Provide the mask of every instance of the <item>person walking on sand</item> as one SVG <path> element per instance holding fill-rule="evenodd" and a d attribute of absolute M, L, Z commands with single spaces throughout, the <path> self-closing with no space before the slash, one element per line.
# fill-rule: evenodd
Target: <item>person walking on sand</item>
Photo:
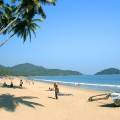
<path fill-rule="evenodd" d="M 59 90 L 58 86 L 55 82 L 54 84 L 55 94 L 55 98 L 58 99 L 58 96 Z"/>

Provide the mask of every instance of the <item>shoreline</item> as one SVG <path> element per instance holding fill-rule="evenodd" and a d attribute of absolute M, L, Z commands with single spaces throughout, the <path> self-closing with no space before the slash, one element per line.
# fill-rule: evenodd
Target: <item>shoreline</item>
<path fill-rule="evenodd" d="M 89 92 L 100 93 L 108 93 L 109 91 L 100 90 L 94 89 L 90 89 L 82 88 L 79 86 L 72 85 L 68 84 L 62 84 L 57 81 L 46 82 L 48 81 L 46 80 L 47 81 L 39 80 L 35 80 L 27 79 L 27 77 L 21 76 L 17 77 L 19 76 L 15 77 L 17 76 L 10 76 L 10 78 L 14 78 L 12 79 L 14 80 L 10 79 L 9 82 L 9 84 L 11 80 L 14 81 L 16 82 L 16 78 L 17 80 L 17 85 L 19 83 L 18 80 L 19 79 L 20 80 L 21 79 L 25 82 L 23 83 L 28 82 L 28 84 L 36 84 L 36 83 L 40 85 L 41 84 L 48 86 L 49 89 L 49 86 L 53 86 L 54 82 L 57 82 L 59 86 L 64 87 L 62 88 L 67 88 L 77 90 Z M 9 77 L 7 78 L 9 79 Z M 6 80 L 6 77 L 5 78 Z"/>
<path fill-rule="evenodd" d="M 97 93 L 101 92 L 104 93 L 102 92 L 107 93 L 109 92 L 110 93 L 113 91 L 107 90 L 93 89 L 92 89 L 88 87 L 84 87 L 81 85 L 79 84 L 81 83 L 76 83 L 74 84 L 74 82 L 68 82 L 53 80 L 42 79 L 36 80 L 28 79 L 28 77 L 22 76 L 7 76 L 9 77 L 4 77 L 2 78 L 6 78 L 10 79 L 8 78 L 12 79 L 10 78 L 17 79 L 15 78 L 20 79 L 21 79 L 25 81 L 28 81 L 36 83 L 43 83 L 47 85 L 50 85 L 48 84 L 52 85 L 56 82 L 58 84 L 63 87 L 68 87 L 80 90 L 81 90 L 85 91 L 83 90 L 88 91 L 99 92 Z M 73 84 L 69 84 L 72 83 L 73 83 Z"/>
<path fill-rule="evenodd" d="M 3 77 L 4 80 L 2 80 L 3 82 L 5 80 L 6 81 L 9 81 L 8 83 L 10 84 L 10 82 L 11 81 L 15 82 L 15 85 L 17 82 L 17 86 L 19 86 L 19 80 L 23 79 L 22 80 L 24 81 L 25 85 L 26 83 L 30 85 L 31 84 L 39 84 L 39 85 L 43 84 L 49 86 L 47 87 L 52 86 L 53 86 L 54 82 L 57 82 L 58 85 L 62 87 L 73 89 L 82 91 L 86 91 L 89 92 L 87 91 L 94 92 L 98 92 L 96 93 L 103 92 L 107 92 L 109 91 L 98 90 L 92 89 L 88 89 L 82 88 L 79 86 L 72 85 L 66 84 L 62 84 L 56 81 L 47 82 L 47 81 L 36 80 L 26 79 L 26 77 L 21 76 L 19 77 L 13 76 L 12 75 L 13 79 L 14 80 L 10 79 L 9 78 L 8 76 L 7 80 L 6 79 L 6 76 L 5 78 Z M 1 85 L 1 81 L 0 82 Z"/>
<path fill-rule="evenodd" d="M 85 91 L 98 92 L 96 93 L 103 92 L 108 93 L 110 91 L 99 90 L 95 89 L 97 90 L 93 89 L 89 89 L 81 88 L 80 86 L 76 86 L 72 85 L 62 84 L 58 83 L 59 86 L 66 87 L 73 89 L 81 90 Z M 44 81 L 46 82 L 42 81 L 35 81 L 35 82 L 44 84 L 49 85 L 53 85 L 55 83 L 53 82 L 48 82 Z M 31 79 L 30 81 L 32 82 Z"/>
<path fill-rule="evenodd" d="M 112 85 L 100 84 L 85 83 L 73 82 L 68 82 L 56 80 L 41 79 L 34 79 L 36 80 L 28 79 L 29 80 L 37 82 L 47 83 L 45 84 L 49 83 L 48 84 L 58 83 L 59 85 L 68 86 L 80 89 L 83 90 L 81 89 L 85 90 L 96 91 L 100 92 L 98 91 L 103 92 L 109 92 L 110 93 L 114 91 L 112 90 L 107 89 L 103 89 L 99 88 L 99 89 L 96 87 L 106 87 L 104 86 L 111 87 L 117 87 L 118 86 L 119 89 L 120 86 L 118 85 Z M 27 80 L 27 77 L 26 78 Z"/>

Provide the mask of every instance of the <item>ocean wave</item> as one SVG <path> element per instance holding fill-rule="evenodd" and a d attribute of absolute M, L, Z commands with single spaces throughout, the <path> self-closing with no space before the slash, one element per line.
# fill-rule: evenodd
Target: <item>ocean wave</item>
<path fill-rule="evenodd" d="M 33 79 L 37 81 L 49 82 L 54 83 L 55 82 L 60 84 L 64 84 L 78 86 L 82 85 L 85 86 L 90 86 L 103 87 L 107 87 L 116 88 L 120 88 L 120 85 L 116 85 L 106 84 L 100 84 L 90 83 L 86 83 L 72 82 L 68 82 L 55 80 L 51 80 L 41 79 Z"/>

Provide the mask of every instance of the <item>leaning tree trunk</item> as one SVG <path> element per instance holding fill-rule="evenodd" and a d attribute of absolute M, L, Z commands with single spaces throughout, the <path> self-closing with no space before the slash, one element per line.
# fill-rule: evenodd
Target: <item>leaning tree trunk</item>
<path fill-rule="evenodd" d="M 1 34 L 7 30 L 18 18 L 17 16 L 14 20 L 9 23 L 6 27 L 1 30 L 0 29 L 0 34 Z"/>
<path fill-rule="evenodd" d="M 19 18 L 20 14 L 20 13 L 15 17 L 16 18 L 12 20 L 6 27 L 1 30 L 0 29 L 0 34 L 1 34 L 7 30 L 12 24 L 14 24 L 15 21 Z M 20 8 L 19 6 L 18 9 L 17 8 L 16 12 L 17 14 Z"/>
<path fill-rule="evenodd" d="M 0 41 L 0 47 L 1 47 L 7 43 L 14 35 L 15 34 L 12 35 L 8 38 L 7 39 L 2 41 L 1 43 Z"/>

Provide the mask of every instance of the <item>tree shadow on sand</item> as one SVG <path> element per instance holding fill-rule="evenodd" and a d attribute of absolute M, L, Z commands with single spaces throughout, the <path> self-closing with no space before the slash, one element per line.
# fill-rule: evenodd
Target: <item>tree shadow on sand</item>
<path fill-rule="evenodd" d="M 39 106 L 44 107 L 44 105 L 34 102 L 30 101 L 28 101 L 37 97 L 27 96 L 16 97 L 13 95 L 7 94 L 3 94 L 1 95 L 0 96 L 0 108 L 2 108 L 10 112 L 14 112 L 15 111 L 17 106 L 20 104 L 24 105 L 28 107 L 35 108 L 35 106 Z"/>

